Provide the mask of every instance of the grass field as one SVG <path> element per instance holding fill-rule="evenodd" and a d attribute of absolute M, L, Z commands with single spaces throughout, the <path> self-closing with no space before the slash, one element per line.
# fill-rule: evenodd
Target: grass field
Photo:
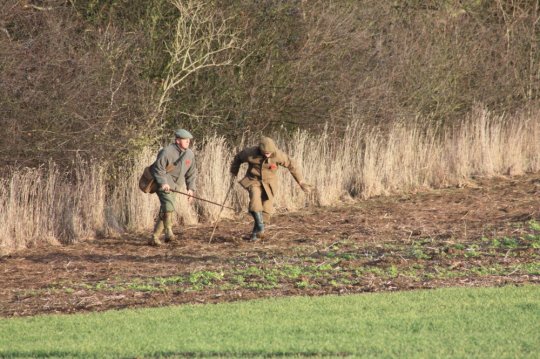
<path fill-rule="evenodd" d="M 338 296 L 278 298 L 213 305 L 195 305 L 134 310 L 125 310 L 86 314 L 38 316 L 25 318 L 0 319 L 0 356 L 8 358 L 35 357 L 175 357 L 192 356 L 233 357 L 346 356 L 416 358 L 420 357 L 485 358 L 538 358 L 540 352 L 540 286 L 508 286 L 497 288 L 458 288 L 389 293 Z"/>

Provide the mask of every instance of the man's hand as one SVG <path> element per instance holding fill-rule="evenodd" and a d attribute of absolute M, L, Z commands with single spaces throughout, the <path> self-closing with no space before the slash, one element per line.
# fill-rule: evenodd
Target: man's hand
<path fill-rule="evenodd" d="M 303 182 L 299 184 L 302 190 L 307 194 L 308 194 L 313 190 L 313 186 L 309 184 Z"/>
<path fill-rule="evenodd" d="M 194 191 L 192 190 L 188 190 L 187 193 L 189 197 L 188 198 L 188 203 L 191 204 L 193 203 L 194 199 L 193 197 L 190 197 L 194 195 Z"/>
<path fill-rule="evenodd" d="M 171 189 L 168 183 L 166 183 L 161 186 L 161 190 L 163 190 L 165 192 L 170 192 L 170 188 Z"/>

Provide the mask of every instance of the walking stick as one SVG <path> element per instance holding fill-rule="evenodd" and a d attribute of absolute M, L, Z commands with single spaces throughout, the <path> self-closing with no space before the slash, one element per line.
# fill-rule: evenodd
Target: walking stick
<path fill-rule="evenodd" d="M 222 205 L 215 223 L 209 240 L 209 244 L 211 243 L 216 229 L 222 212 L 224 207 L 225 208 L 233 209 L 229 207 L 224 206 L 234 185 L 234 180 L 229 187 Z"/>
<path fill-rule="evenodd" d="M 224 207 L 225 208 L 229 209 L 234 210 L 234 208 L 223 205 L 226 203 L 221 204 L 205 199 L 191 195 L 187 193 L 171 189 L 170 191 L 173 192 L 188 196 L 194 198 L 194 199 L 210 203 L 216 205 L 221 206 L 221 209 L 220 214 Z M 227 195 L 228 197 L 228 192 Z"/>

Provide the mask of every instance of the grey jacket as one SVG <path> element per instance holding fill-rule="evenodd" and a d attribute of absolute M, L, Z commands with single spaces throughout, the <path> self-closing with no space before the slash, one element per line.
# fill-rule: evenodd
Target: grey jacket
<path fill-rule="evenodd" d="M 185 183 L 187 190 L 196 190 L 196 182 L 197 170 L 194 153 L 191 149 L 182 150 L 176 143 L 174 143 L 165 147 L 159 151 L 156 161 L 152 164 L 150 170 L 156 181 L 160 187 L 167 182 L 172 190 L 179 190 L 181 184 Z M 171 165 L 175 166 L 173 170 L 168 173 L 166 169 Z"/>

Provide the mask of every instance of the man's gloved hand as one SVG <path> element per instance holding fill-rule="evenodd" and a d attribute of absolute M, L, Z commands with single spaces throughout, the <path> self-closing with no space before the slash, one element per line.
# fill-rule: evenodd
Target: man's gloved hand
<path fill-rule="evenodd" d="M 171 189 L 169 185 L 169 184 L 166 183 L 162 185 L 161 188 L 164 192 L 170 192 L 170 188 Z"/>
<path fill-rule="evenodd" d="M 299 184 L 302 190 L 307 194 L 308 194 L 313 190 L 313 186 L 309 184 L 303 182 Z"/>

